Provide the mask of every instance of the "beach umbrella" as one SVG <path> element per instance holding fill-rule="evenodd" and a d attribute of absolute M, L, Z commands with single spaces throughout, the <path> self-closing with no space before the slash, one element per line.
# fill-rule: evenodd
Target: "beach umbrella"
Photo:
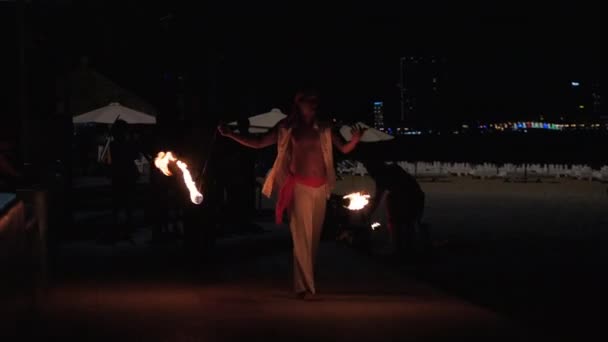
<path fill-rule="evenodd" d="M 278 122 L 287 117 L 288 116 L 280 111 L 282 110 L 274 108 L 269 112 L 256 115 L 248 118 L 249 122 L 249 133 L 263 133 L 269 131 L 269 129 L 275 126 Z M 227 125 L 233 126 L 237 126 L 239 124 L 235 120 Z"/>
<path fill-rule="evenodd" d="M 129 124 L 156 124 L 156 119 L 154 116 L 137 111 L 123 106 L 115 102 L 104 107 L 73 117 L 73 123 L 90 123 L 113 124 L 118 119 L 124 120 Z"/>
<path fill-rule="evenodd" d="M 366 130 L 361 138 L 361 142 L 374 142 L 385 141 L 393 139 L 394 137 L 377 129 L 370 127 L 364 123 L 358 122 L 353 126 L 358 126 L 366 129 Z M 351 132 L 352 126 L 344 125 L 340 129 L 341 135 L 348 141 L 352 140 L 352 136 Z"/>

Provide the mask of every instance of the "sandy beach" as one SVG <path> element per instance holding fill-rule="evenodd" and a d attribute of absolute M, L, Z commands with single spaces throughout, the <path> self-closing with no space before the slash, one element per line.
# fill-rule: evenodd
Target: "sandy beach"
<path fill-rule="evenodd" d="M 444 238 L 477 235 L 492 236 L 522 234 L 536 234 L 549 237 L 592 238 L 605 238 L 608 234 L 604 228 L 608 221 L 608 185 L 594 182 L 565 179 L 551 179 L 538 183 L 524 183 L 506 182 L 501 179 L 472 179 L 468 177 L 452 177 L 435 182 L 419 180 L 421 186 L 426 195 L 425 221 L 431 224 L 437 237 Z M 373 180 L 365 176 L 345 176 L 336 186 L 335 194 L 344 194 L 355 191 L 363 191 L 373 195 L 375 191 Z"/>
<path fill-rule="evenodd" d="M 608 284 L 604 276 L 608 261 L 608 252 L 605 247 L 608 240 L 608 203 L 607 186 L 602 183 L 562 179 L 541 183 L 506 183 L 502 180 L 477 180 L 461 178 L 453 178 L 441 183 L 426 182 L 420 183 L 427 195 L 425 221 L 431 225 L 433 239 L 444 244 L 437 248 L 435 262 L 417 270 L 419 276 L 446 290 L 498 311 L 508 314 L 532 328 L 550 332 L 562 336 L 591 336 L 601 332 L 600 318 L 607 303 L 605 289 Z"/>
<path fill-rule="evenodd" d="M 448 292 L 512 317 L 529 328 L 566 339 L 575 336 L 592 336 L 601 332 L 601 314 L 608 303 L 605 292 L 608 282 L 604 276 L 608 263 L 608 186 L 602 183 L 567 179 L 547 179 L 540 183 L 514 183 L 496 179 L 484 180 L 467 177 L 451 177 L 437 182 L 419 181 L 427 197 L 424 221 L 430 225 L 435 247 L 433 260 L 423 265 L 403 266 L 403 272 L 412 274 Z M 336 193 L 345 193 L 361 189 L 374 194 L 373 184 L 367 177 L 347 176 L 338 185 Z M 376 242 L 384 241 L 382 230 L 374 232 Z"/>
<path fill-rule="evenodd" d="M 606 191 L 608 186 L 595 182 L 571 180 L 558 180 L 554 183 L 506 183 L 501 180 L 451 179 L 446 183 L 420 183 L 427 196 L 426 219 L 433 225 L 435 233 L 440 236 L 458 236 L 464 234 L 480 234 L 488 236 L 527 234 L 536 234 L 540 236 L 567 238 L 604 238 L 608 236 L 605 228 L 608 223 L 608 195 Z"/>

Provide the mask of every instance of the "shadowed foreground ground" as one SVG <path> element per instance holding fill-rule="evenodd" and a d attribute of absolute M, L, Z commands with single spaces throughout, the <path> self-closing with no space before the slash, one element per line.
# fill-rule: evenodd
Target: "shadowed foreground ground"
<path fill-rule="evenodd" d="M 135 247 L 125 244 L 112 247 L 101 247 L 81 242 L 63 246 L 57 261 L 65 266 L 56 270 L 53 285 L 46 295 L 40 297 L 35 309 L 17 327 L 20 338 L 47 340 L 59 338 L 84 341 L 208 341 L 241 339 L 280 340 L 308 339 L 313 340 L 381 340 L 398 339 L 451 340 L 463 338 L 488 341 L 505 340 L 521 340 L 528 336 L 515 325 L 493 313 L 457 299 L 449 297 L 333 242 L 324 243 L 321 249 L 318 282 L 321 293 L 317 301 L 305 302 L 292 299 L 289 278 L 289 240 L 285 230 L 253 238 L 226 241 L 217 246 L 224 256 L 215 258 L 210 264 L 201 263 L 194 267 L 185 263 L 178 249 L 171 247 L 148 247 L 140 243 Z"/>

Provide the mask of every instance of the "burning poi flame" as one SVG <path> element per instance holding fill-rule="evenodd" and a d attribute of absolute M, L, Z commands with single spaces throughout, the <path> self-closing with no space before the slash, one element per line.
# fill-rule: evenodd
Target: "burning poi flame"
<path fill-rule="evenodd" d="M 203 195 L 199 191 L 196 184 L 193 180 L 190 172 L 189 172 L 187 164 L 179 160 L 170 152 L 159 152 L 155 159 L 154 164 L 163 174 L 167 176 L 171 176 L 172 174 L 168 166 L 170 162 L 175 162 L 178 167 L 182 172 L 184 182 L 189 191 L 190 195 L 190 199 L 194 204 L 198 204 L 202 203 L 203 199 Z"/>
<path fill-rule="evenodd" d="M 200 204 L 203 200 L 203 196 L 198 190 L 194 181 L 193 180 L 188 168 L 187 164 L 179 160 L 178 159 L 176 163 L 182 172 L 184 181 L 190 193 L 190 198 L 192 202 L 196 204 Z"/>
<path fill-rule="evenodd" d="M 178 160 L 173 156 L 172 152 L 159 152 L 157 156 L 154 161 L 154 164 L 163 174 L 167 176 L 171 176 L 172 174 L 169 169 L 168 166 L 169 162 L 172 162 Z"/>
<path fill-rule="evenodd" d="M 356 192 L 344 196 L 343 198 L 345 199 L 349 199 L 350 200 L 349 205 L 344 207 L 350 210 L 360 210 L 364 208 L 369 202 L 370 195 L 361 193 L 362 192 Z"/>

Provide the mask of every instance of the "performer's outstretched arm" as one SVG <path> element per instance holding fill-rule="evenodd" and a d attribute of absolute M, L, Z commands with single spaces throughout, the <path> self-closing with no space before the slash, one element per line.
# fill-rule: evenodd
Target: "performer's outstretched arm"
<path fill-rule="evenodd" d="M 220 134 L 224 136 L 232 139 L 242 145 L 252 148 L 258 149 L 270 146 L 277 143 L 278 135 L 278 124 L 265 134 L 261 136 L 246 136 L 239 134 L 237 134 L 225 126 L 221 125 L 217 127 Z"/>
<path fill-rule="evenodd" d="M 352 136 L 351 140 L 345 143 L 343 141 L 335 132 L 332 132 L 332 141 L 335 147 L 343 153 L 347 154 L 353 151 L 359 142 L 366 129 L 359 127 L 353 127 L 351 131 Z"/>

